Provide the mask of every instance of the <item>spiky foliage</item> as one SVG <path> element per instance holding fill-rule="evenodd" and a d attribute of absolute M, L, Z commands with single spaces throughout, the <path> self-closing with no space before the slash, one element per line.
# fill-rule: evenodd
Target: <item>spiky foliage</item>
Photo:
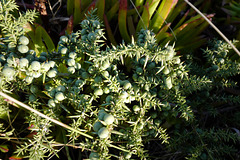
<path fill-rule="evenodd" d="M 237 159 L 239 150 L 239 140 L 238 129 L 239 125 L 235 122 L 240 120 L 236 117 L 239 113 L 240 96 L 238 89 L 239 86 L 236 80 L 239 75 L 240 67 L 239 63 L 229 60 L 228 54 L 231 48 L 228 44 L 219 40 L 214 40 L 209 43 L 209 48 L 203 50 L 203 54 L 205 57 L 204 61 L 199 62 L 197 61 L 192 61 L 198 59 L 190 56 L 186 59 L 185 63 L 191 63 L 188 67 L 192 67 L 190 74 L 200 78 L 201 79 L 205 79 L 206 77 L 210 80 L 205 87 L 201 87 L 201 89 L 193 92 L 189 92 L 187 104 L 191 104 L 192 108 L 194 111 L 195 118 L 192 124 L 187 125 L 183 128 L 175 128 L 172 136 L 170 148 L 177 152 L 180 152 L 179 157 L 184 157 L 188 159 Z M 194 84 L 200 88 L 201 84 Z"/>
<path fill-rule="evenodd" d="M 16 12 L 16 11 L 18 8 L 14 0 L 4 0 L 0 1 L 0 31 L 1 35 L 5 42 L 12 42 L 13 45 L 15 45 L 19 42 L 16 41 L 18 40 L 20 36 L 24 34 L 24 31 L 23 26 L 27 24 L 27 22 L 33 22 L 36 15 L 35 11 L 27 11 L 27 12 L 23 14 L 19 12 Z M 13 14 L 15 11 L 16 13 L 17 14 Z"/>
<path fill-rule="evenodd" d="M 61 148 L 57 146 L 65 146 L 68 160 L 71 158 L 69 147 L 81 148 L 85 154 L 84 158 L 111 159 L 115 158 L 120 159 L 144 159 L 151 158 L 150 152 L 143 146 L 157 140 L 174 151 L 183 142 L 191 141 L 193 145 L 186 150 L 182 145 L 179 149 L 182 155 L 190 153 L 194 156 L 205 149 L 205 144 L 210 144 L 211 136 L 219 134 L 219 139 L 225 137 L 223 145 L 232 141 L 237 142 L 234 134 L 220 130 L 213 130 L 211 125 L 207 126 L 201 126 L 201 131 L 212 131 L 212 135 L 200 134 L 199 140 L 192 141 L 195 131 L 194 127 L 189 129 L 189 123 L 197 126 L 198 122 L 192 113 L 196 112 L 195 117 L 200 117 L 203 109 L 208 115 L 212 112 L 201 104 L 209 104 L 213 101 L 214 95 L 218 95 L 224 87 L 235 86 L 224 78 L 215 76 L 219 70 L 205 70 L 211 74 L 205 76 L 194 74 L 188 62 L 184 63 L 176 53 L 173 46 L 158 47 L 155 36 L 151 31 L 142 29 L 139 33 L 137 42 L 133 41 L 129 44 L 123 43 L 117 46 L 104 46 L 104 34 L 100 23 L 94 11 L 89 13 L 85 20 L 81 22 L 82 29 L 76 33 L 60 37 L 57 52 L 43 52 L 38 55 L 32 50 L 28 51 L 28 40 L 23 36 L 18 37 L 16 46 L 6 46 L 5 40 L 1 49 L 0 90 L 27 104 L 33 109 L 37 110 L 52 118 L 71 126 L 67 131 L 49 121 L 52 119 L 41 118 L 37 115 L 14 107 L 20 107 L 7 99 L 1 102 L 0 108 L 7 112 L 0 121 L 11 126 L 0 130 L 11 137 L 4 138 L 15 143 L 14 139 L 18 139 L 20 143 L 15 153 L 25 158 L 34 159 L 42 159 L 56 155 Z M 182 130 L 187 131 L 190 137 L 175 141 Z M 207 156 L 218 158 L 218 154 L 211 152 L 216 150 L 212 145 Z M 206 64 L 205 68 L 217 63 L 210 59 Z M 223 62 L 235 68 L 233 63 L 227 61 Z M 199 96 L 201 92 L 206 92 L 204 99 Z M 173 133 L 171 127 L 178 127 Z M 8 52 L 10 47 L 12 48 L 12 53 Z M 225 102 L 233 98 L 229 96 Z M 213 96 L 207 96 L 210 91 Z M 204 141 L 204 135 L 209 138 Z M 234 103 L 239 103 L 236 98 Z M 199 142 L 204 145 L 199 147 Z M 207 54 L 215 54 L 214 51 Z M 169 135 L 173 135 L 172 140 Z M 11 116 L 8 115 L 11 110 Z"/>

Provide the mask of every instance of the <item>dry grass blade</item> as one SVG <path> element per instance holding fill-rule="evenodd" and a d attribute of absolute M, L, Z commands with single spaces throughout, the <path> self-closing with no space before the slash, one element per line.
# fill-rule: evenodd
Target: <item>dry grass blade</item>
<path fill-rule="evenodd" d="M 73 128 L 63 123 L 52 118 L 47 116 L 36 110 L 23 103 L 0 91 L 0 96 L 1 96 L 20 106 L 40 116 L 46 119 L 47 119 L 52 122 L 67 129 L 71 130 L 79 134 L 89 138 L 92 139 L 93 139 L 93 137 L 80 131 Z"/>
<path fill-rule="evenodd" d="M 70 130 L 79 134 L 88 138 L 93 139 L 93 136 L 87 134 L 82 132 L 79 130 L 73 128 L 57 120 L 47 116 L 40 112 L 21 102 L 6 94 L 1 91 L 0 92 L 0 96 L 1 96 L 9 100 L 11 103 L 16 104 L 34 113 L 43 118 L 47 119 L 52 122 L 58 125 Z M 125 152 L 129 152 L 130 151 L 123 148 L 116 146 L 112 144 L 108 144 L 108 146 Z M 15 104 L 14 106 L 16 106 Z"/>
<path fill-rule="evenodd" d="M 218 33 L 233 49 L 240 57 L 240 53 L 239 50 L 230 42 L 232 41 L 229 41 L 227 37 L 212 23 L 204 14 L 200 11 L 191 3 L 187 0 L 183 0 L 190 6 L 198 13 L 213 27 Z"/>

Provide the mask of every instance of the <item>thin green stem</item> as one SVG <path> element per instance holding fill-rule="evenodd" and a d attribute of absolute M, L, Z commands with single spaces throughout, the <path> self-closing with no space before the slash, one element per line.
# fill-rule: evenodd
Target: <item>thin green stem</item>
<path fill-rule="evenodd" d="M 239 50 L 230 42 L 232 41 L 229 41 L 227 37 L 212 23 L 204 14 L 200 11 L 191 3 L 187 0 L 183 0 L 190 6 L 198 13 L 213 27 L 218 33 L 233 49 L 240 57 L 240 53 Z"/>

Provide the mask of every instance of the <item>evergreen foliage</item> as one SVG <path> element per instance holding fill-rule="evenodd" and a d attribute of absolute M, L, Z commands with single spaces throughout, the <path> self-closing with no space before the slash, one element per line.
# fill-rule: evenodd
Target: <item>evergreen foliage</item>
<path fill-rule="evenodd" d="M 239 109 L 235 107 L 240 103 L 238 94 L 232 94 L 238 86 L 233 77 L 238 76 L 240 68 L 239 64 L 228 59 L 227 54 L 230 47 L 221 41 L 214 40 L 203 53 L 206 61 L 201 63 L 195 62 L 193 56 L 181 57 L 176 54 L 173 46 L 166 46 L 162 48 L 157 45 L 154 34 L 149 30 L 142 29 L 138 35 L 138 40 L 129 44 L 123 43 L 116 46 L 105 46 L 103 26 L 93 11 L 89 12 L 85 19 L 80 24 L 82 29 L 75 33 L 67 34 L 61 37 L 56 52 L 43 52 L 38 56 L 34 50 L 28 50 L 28 39 L 24 35 L 25 31 L 21 26 L 28 22 L 32 22 L 36 12 L 28 12 L 24 14 L 19 14 L 18 18 L 14 17 L 12 11 L 17 9 L 13 1 L 0 1 L 0 13 L 1 40 L 0 57 L 0 91 L 8 94 L 31 107 L 52 118 L 71 126 L 74 130 L 65 130 L 53 123 L 48 119 L 42 118 L 38 115 L 27 111 L 9 100 L 1 97 L 0 102 L 0 128 L 1 138 L 10 141 L 8 142 L 1 140 L 0 148 L 6 144 L 10 149 L 9 154 L 16 154 L 22 158 L 37 159 L 42 159 L 56 155 L 63 149 L 58 146 L 65 146 L 67 158 L 71 160 L 70 147 L 80 148 L 85 155 L 78 154 L 83 158 L 98 159 L 153 159 L 153 154 L 145 148 L 154 141 L 159 141 L 166 154 L 162 156 L 169 159 L 178 152 L 178 158 L 195 159 L 235 159 L 239 150 L 239 136 L 235 132 L 235 127 L 239 127 Z M 227 110 L 236 110 L 232 117 L 227 114 Z M 11 143 L 18 144 L 15 151 Z"/>

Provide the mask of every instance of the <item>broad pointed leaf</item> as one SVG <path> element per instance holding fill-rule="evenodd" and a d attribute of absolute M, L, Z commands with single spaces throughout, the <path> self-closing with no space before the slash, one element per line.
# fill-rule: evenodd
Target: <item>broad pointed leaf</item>
<path fill-rule="evenodd" d="M 149 26 L 150 17 L 149 12 L 149 6 L 148 2 L 145 6 L 144 4 L 144 7 L 142 15 L 140 18 L 139 23 L 138 23 L 136 31 L 139 32 L 142 28 L 147 29 Z"/>
<path fill-rule="evenodd" d="M 141 6 L 144 4 L 144 0 L 136 0 L 135 3 L 136 7 Z"/>
<path fill-rule="evenodd" d="M 73 14 L 74 18 L 74 25 L 76 25 L 82 20 L 81 5 L 81 0 L 74 0 L 74 16 Z"/>
<path fill-rule="evenodd" d="M 163 27 L 156 35 L 156 43 L 158 43 L 165 38 L 169 36 L 169 34 L 167 32 L 168 28 L 170 27 L 171 23 L 169 23 Z"/>
<path fill-rule="evenodd" d="M 72 15 L 74 11 L 74 0 L 67 0 L 67 11 L 68 15 Z"/>
<path fill-rule="evenodd" d="M 131 39 L 128 32 L 127 27 L 127 19 L 126 21 L 127 17 L 127 0 L 120 0 L 119 7 L 119 13 L 118 18 L 119 26 L 119 30 L 122 37 L 127 43 L 130 43 L 131 41 Z"/>
<path fill-rule="evenodd" d="M 107 20 L 110 21 L 111 21 L 114 16 L 115 15 L 116 15 L 119 9 L 119 1 L 116 1 L 116 2 L 112 7 L 107 13 L 106 16 L 107 16 Z"/>
<path fill-rule="evenodd" d="M 103 21 L 103 17 L 105 10 L 105 0 L 97 0 L 96 5 L 97 10 L 97 14 L 101 21 L 102 19 Z"/>
<path fill-rule="evenodd" d="M 163 0 L 160 5 L 154 16 L 152 20 L 151 27 L 156 34 L 162 26 L 168 16 L 170 12 L 175 6 L 176 5 L 178 0 Z"/>

